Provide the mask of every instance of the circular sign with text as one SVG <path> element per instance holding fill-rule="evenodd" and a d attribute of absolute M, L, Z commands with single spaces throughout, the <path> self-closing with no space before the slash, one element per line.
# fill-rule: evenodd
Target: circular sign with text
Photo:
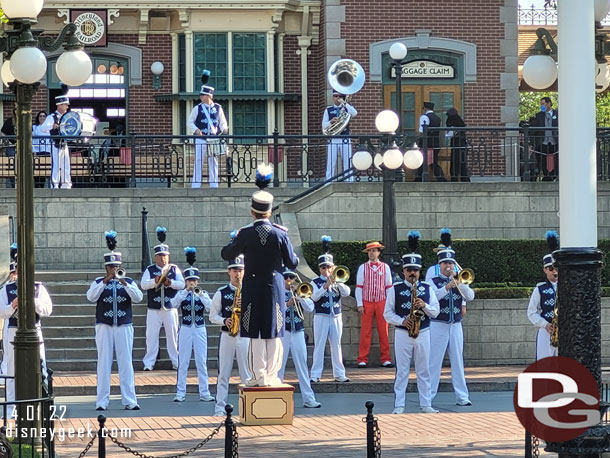
<path fill-rule="evenodd" d="M 95 44 L 104 36 L 105 30 L 104 22 L 100 16 L 93 12 L 85 12 L 78 15 L 73 21 L 76 26 L 76 37 L 86 46 Z"/>

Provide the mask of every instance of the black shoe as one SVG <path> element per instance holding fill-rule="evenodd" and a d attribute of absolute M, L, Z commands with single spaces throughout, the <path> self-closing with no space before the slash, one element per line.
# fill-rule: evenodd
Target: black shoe
<path fill-rule="evenodd" d="M 103 411 L 107 410 L 107 409 L 101 406 L 97 406 L 99 407 L 96 407 L 96 411 Z"/>

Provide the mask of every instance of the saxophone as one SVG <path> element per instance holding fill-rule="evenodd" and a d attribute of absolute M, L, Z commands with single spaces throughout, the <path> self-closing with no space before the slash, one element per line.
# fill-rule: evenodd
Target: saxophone
<path fill-rule="evenodd" d="M 231 318 L 232 323 L 229 329 L 229 336 L 235 337 L 239 333 L 240 327 L 241 310 L 241 306 L 237 306 L 237 299 L 241 297 L 241 288 L 242 284 L 240 280 L 234 295 Z"/>
<path fill-rule="evenodd" d="M 557 293 L 556 291 L 555 296 L 555 301 L 554 314 L 552 320 L 553 329 L 552 333 L 550 337 L 550 344 L 554 347 L 558 347 L 559 343 L 558 328 L 559 330 L 558 321 L 558 305 L 559 305 Z"/>
<path fill-rule="evenodd" d="M 413 338 L 417 338 L 419 334 L 420 330 L 421 322 L 424 316 L 424 312 L 420 309 L 415 309 L 414 303 L 417 298 L 417 281 L 414 281 L 412 288 L 411 295 L 411 301 L 410 318 L 411 324 L 408 330 L 409 336 Z"/>

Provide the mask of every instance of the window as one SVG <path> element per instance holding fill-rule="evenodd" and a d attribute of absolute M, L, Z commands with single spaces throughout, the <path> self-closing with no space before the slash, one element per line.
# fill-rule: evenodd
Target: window
<path fill-rule="evenodd" d="M 265 34 L 253 34 L 235 33 L 233 36 L 233 91 L 266 91 L 265 47 L 266 41 Z"/>
<path fill-rule="evenodd" d="M 194 35 L 194 69 L 195 73 L 194 82 L 195 80 L 194 89 L 199 92 L 201 73 L 206 69 L 210 70 L 211 74 L 209 84 L 214 87 L 216 91 L 228 91 L 227 78 L 227 63 L 228 59 L 227 52 L 227 34 L 223 33 L 203 33 Z"/>
<path fill-rule="evenodd" d="M 266 115 L 267 101 L 233 101 L 233 135 L 267 135 L 266 120 Z"/>

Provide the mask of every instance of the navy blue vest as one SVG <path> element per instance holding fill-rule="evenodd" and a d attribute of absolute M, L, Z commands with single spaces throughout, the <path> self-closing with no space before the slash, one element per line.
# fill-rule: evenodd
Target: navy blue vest
<path fill-rule="evenodd" d="M 404 281 L 393 285 L 395 297 L 395 313 L 400 317 L 405 318 L 410 315 L 411 307 L 412 288 Z M 429 304 L 431 292 L 430 286 L 419 281 L 417 283 L 417 297 L 422 299 L 427 304 Z M 425 313 L 420 324 L 420 331 L 428 328 L 430 324 L 430 319 Z M 407 328 L 403 326 L 395 326 L 406 330 Z"/>
<path fill-rule="evenodd" d="M 341 306 L 339 302 L 341 298 L 340 293 L 334 288 L 330 288 L 324 292 L 324 293 L 318 301 L 314 301 L 314 310 L 316 314 L 324 314 L 329 315 L 331 314 L 330 309 L 332 304 L 334 315 L 339 315 L 341 312 Z M 322 289 L 327 280 L 320 277 L 311 280 L 318 288 Z"/>
<path fill-rule="evenodd" d="M 235 292 L 229 284 L 218 290 L 221 296 L 221 316 L 225 319 L 231 317 L 233 308 L 233 304 Z M 221 330 L 227 332 L 229 331 L 227 327 L 223 324 Z"/>
<path fill-rule="evenodd" d="M 296 312 L 294 306 L 290 307 L 287 306 L 285 316 L 285 329 L 290 332 L 292 331 L 296 332 L 304 330 L 304 323 L 303 321 Z M 291 290 L 285 290 L 285 302 L 287 302 L 293 297 Z"/>
<path fill-rule="evenodd" d="M 193 293 L 189 291 L 180 304 L 182 315 L 182 326 L 192 326 L 194 320 L 195 327 L 201 327 L 205 326 L 205 319 L 204 317 L 205 307 L 201 299 L 195 296 L 193 302 Z"/>
<path fill-rule="evenodd" d="M 5 286 L 7 294 L 9 305 L 17 296 L 17 282 L 10 282 Z M 8 327 L 12 327 L 14 328 L 18 327 L 17 310 L 15 310 L 15 313 L 9 318 L 8 323 Z M 39 296 L 38 295 L 39 287 L 40 283 L 35 281 L 35 297 Z M 40 325 L 40 317 L 37 313 L 35 316 L 36 321 L 36 325 Z"/>
<path fill-rule="evenodd" d="M 162 287 L 158 290 L 154 288 L 147 290 L 147 307 L 151 309 L 161 309 L 161 293 L 164 289 L 165 308 L 168 309 L 172 308 L 171 299 L 177 294 L 177 290 L 172 288 Z M 158 265 L 154 264 L 147 268 L 150 278 L 153 279 L 161 274 L 162 269 Z M 176 267 L 172 266 L 167 278 L 172 280 L 176 280 Z"/>
<path fill-rule="evenodd" d="M 334 105 L 332 106 L 327 107 L 327 111 L 329 120 L 335 117 L 339 117 L 342 108 L 343 107 Z M 340 133 L 338 134 L 341 135 L 346 136 L 350 134 L 350 130 L 349 123 L 348 123 L 345 129 Z"/>
<path fill-rule="evenodd" d="M 547 322 L 551 323 L 554 315 L 554 309 L 556 301 L 556 292 L 551 282 L 547 281 L 548 282 L 539 283 L 537 286 L 540 295 L 540 299 L 541 317 L 545 319 Z"/>
<path fill-rule="evenodd" d="M 114 326 L 119 326 L 132 323 L 132 301 L 125 288 L 118 280 L 112 278 L 105 286 L 100 296 L 97 301 L 96 310 L 96 324 L 104 324 Z M 133 283 L 132 278 L 124 278 L 129 285 Z M 96 279 L 96 283 L 101 283 L 104 277 L 100 277 Z"/>
<path fill-rule="evenodd" d="M 428 131 L 428 142 L 427 147 L 434 148 L 440 148 L 440 130 L 435 130 L 433 131 Z M 434 112 L 429 112 L 424 115 L 429 118 L 429 127 L 441 127 L 441 120 Z"/>
<path fill-rule="evenodd" d="M 463 299 L 458 289 L 459 288 L 452 288 L 444 297 L 439 300 L 440 306 L 440 314 L 432 320 L 441 321 L 449 323 L 460 322 L 462 319 L 462 303 Z M 445 285 L 452 279 L 439 276 L 433 278 L 432 281 L 437 288 L 445 287 Z"/>
<path fill-rule="evenodd" d="M 200 103 L 198 106 L 198 111 L 196 119 L 194 123 L 201 132 L 206 135 L 211 134 L 211 132 L 208 128 L 208 123 L 207 118 L 204 112 L 204 104 Z M 215 103 L 214 103 L 212 107 L 206 106 L 208 108 L 209 116 L 213 126 L 216 128 L 216 134 L 220 134 L 219 121 L 220 105 Z"/>

